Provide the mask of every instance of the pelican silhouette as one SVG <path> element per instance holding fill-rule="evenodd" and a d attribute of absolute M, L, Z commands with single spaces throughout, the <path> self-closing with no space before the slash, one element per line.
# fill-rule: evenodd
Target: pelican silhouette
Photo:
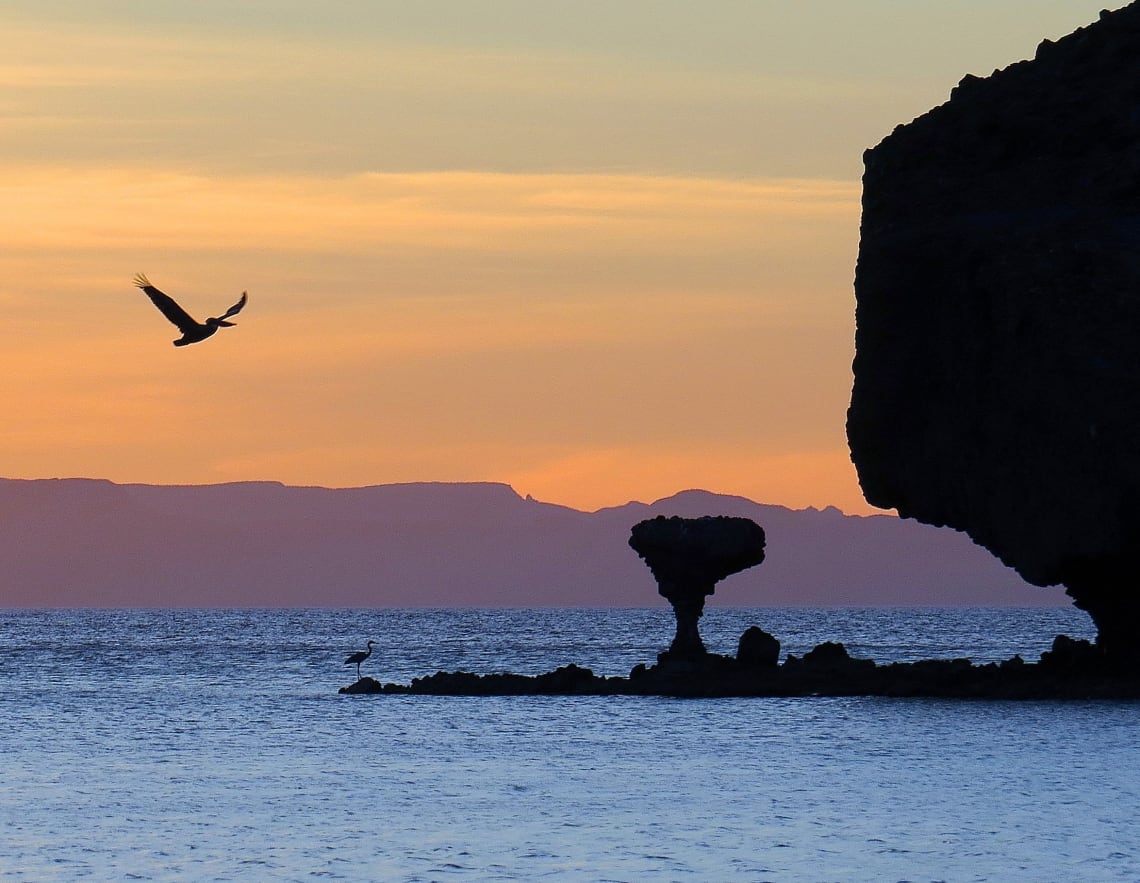
<path fill-rule="evenodd" d="M 247 292 L 243 291 L 241 299 L 218 318 L 207 318 L 204 323 L 199 323 L 182 308 L 169 296 L 152 285 L 144 274 L 138 273 L 132 283 L 143 290 L 160 312 L 182 332 L 182 337 L 172 342 L 176 346 L 184 346 L 204 340 L 215 334 L 219 327 L 232 327 L 236 324 L 225 320 L 241 311 L 248 299 Z"/>
<path fill-rule="evenodd" d="M 360 678 L 360 664 L 368 658 L 372 652 L 372 647 L 375 642 L 370 639 L 367 643 L 367 651 L 359 651 L 346 658 L 344 664 L 356 664 L 358 679 Z"/>

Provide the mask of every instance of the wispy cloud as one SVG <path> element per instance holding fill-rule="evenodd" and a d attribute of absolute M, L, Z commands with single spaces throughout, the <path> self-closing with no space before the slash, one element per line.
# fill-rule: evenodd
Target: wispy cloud
<path fill-rule="evenodd" d="M 8 118 L 21 121 L 7 147 L 9 157 L 73 162 L 94 157 L 108 164 L 178 164 L 201 171 L 310 170 L 344 174 L 378 168 L 414 171 L 467 168 L 507 171 L 598 171 L 636 169 L 687 175 L 698 169 L 718 175 L 857 173 L 857 160 L 828 147 L 827 127 L 856 125 L 864 142 L 886 124 L 857 123 L 860 108 L 887 115 L 893 86 L 847 75 L 720 66 L 623 55 L 583 47 L 559 49 L 400 42 L 377 31 L 357 36 L 317 37 L 244 31 L 230 34 L 210 30 L 16 23 L 0 32 L 0 81 L 5 87 Z M 67 134 L 47 143 L 41 136 L 49 130 Z M 801 142 L 797 153 L 788 155 L 789 138 Z"/>
<path fill-rule="evenodd" d="M 475 173 L 366 174 L 334 178 L 286 176 L 211 177 L 133 169 L 120 170 L 11 166 L 0 170 L 8 210 L 0 221 L 0 233 L 11 248 L 118 248 L 239 249 L 260 248 L 344 252 L 367 249 L 436 248 L 518 252 L 631 247 L 659 251 L 682 241 L 689 251 L 742 246 L 741 236 L 760 234 L 749 246 L 766 253 L 810 243 L 809 226 L 820 233 L 857 220 L 859 191 L 855 183 L 828 181 L 762 181 L 646 176 Z"/>

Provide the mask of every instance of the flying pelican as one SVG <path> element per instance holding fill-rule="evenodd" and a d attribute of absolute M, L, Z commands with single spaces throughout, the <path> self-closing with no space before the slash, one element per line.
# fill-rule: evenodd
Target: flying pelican
<path fill-rule="evenodd" d="M 360 651 L 352 654 L 346 658 L 344 664 L 351 664 L 355 663 L 357 668 L 358 680 L 360 677 L 360 664 L 368 658 L 372 652 L 372 647 L 375 642 L 370 639 L 367 643 L 367 651 Z"/>
<path fill-rule="evenodd" d="M 209 318 L 203 323 L 199 323 L 184 310 L 169 296 L 152 285 L 144 274 L 138 273 L 132 283 L 143 290 L 162 314 L 182 332 L 182 337 L 172 342 L 176 346 L 184 346 L 204 340 L 216 333 L 219 327 L 234 327 L 234 323 L 225 320 L 241 311 L 248 299 L 247 292 L 243 291 L 240 300 L 226 311 L 221 317 Z"/>

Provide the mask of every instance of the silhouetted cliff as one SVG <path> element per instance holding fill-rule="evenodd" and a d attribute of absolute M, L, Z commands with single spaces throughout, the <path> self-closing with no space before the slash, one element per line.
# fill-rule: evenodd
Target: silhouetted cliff
<path fill-rule="evenodd" d="M 1061 593 L 1035 590 L 960 533 L 885 516 L 846 516 L 834 509 L 797 511 L 699 491 L 687 491 L 651 504 L 633 503 L 589 513 L 527 499 L 502 484 L 416 484 L 338 489 L 247 483 L 190 487 L 123 485 L 84 479 L 27 481 L 0 480 L 0 606 L 333 606 L 564 605 L 643 606 L 656 602 L 653 577 L 626 544 L 632 524 L 657 515 L 696 517 L 712 512 L 746 517 L 764 525 L 769 550 L 762 570 L 733 575 L 721 602 L 734 605 L 1030 603 L 1063 599 Z"/>
<path fill-rule="evenodd" d="M 1098 624 L 1101 648 L 1118 657 L 1140 655 L 1140 610 L 1136 550 L 1140 541 L 1140 239 L 1140 5 L 1132 4 L 1059 41 L 1041 43 L 1034 60 L 1015 64 L 984 79 L 966 76 L 947 103 L 895 131 L 865 156 L 863 215 L 856 281 L 857 309 L 855 379 L 848 421 L 851 451 L 868 501 L 924 522 L 961 528 L 1036 585 L 1061 583 Z"/>

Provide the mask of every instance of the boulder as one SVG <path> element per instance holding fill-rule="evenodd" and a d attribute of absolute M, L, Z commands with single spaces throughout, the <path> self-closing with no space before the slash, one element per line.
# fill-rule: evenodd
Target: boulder
<path fill-rule="evenodd" d="M 736 656 L 737 663 L 750 668 L 771 668 L 778 665 L 781 646 L 778 639 L 757 626 L 751 626 L 741 635 Z"/>

